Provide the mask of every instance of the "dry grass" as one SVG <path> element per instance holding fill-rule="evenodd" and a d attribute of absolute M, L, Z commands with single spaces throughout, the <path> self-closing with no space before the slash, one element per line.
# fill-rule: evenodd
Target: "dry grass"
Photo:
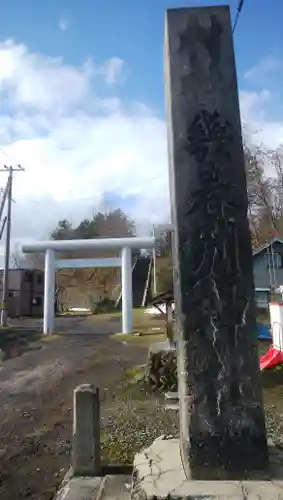
<path fill-rule="evenodd" d="M 116 312 L 105 313 L 93 314 L 89 316 L 89 320 L 92 321 L 92 320 L 96 322 L 106 322 L 114 320 L 118 320 L 117 321 L 121 319 L 121 312 L 119 311 L 114 311 Z"/>
<path fill-rule="evenodd" d="M 41 336 L 38 331 L 33 331 L 28 328 L 20 328 L 9 326 L 9 327 L 0 329 L 0 350 L 7 354 L 8 358 L 10 356 L 9 352 L 12 350 L 17 351 L 21 354 L 26 351 L 31 349 L 36 346 Z"/>
<path fill-rule="evenodd" d="M 102 459 L 106 463 L 132 464 L 135 453 L 150 445 L 154 439 L 161 435 L 175 435 L 178 433 L 177 426 L 177 417 L 175 412 L 171 412 L 165 409 L 162 396 L 158 396 L 149 392 L 143 383 L 143 376 L 144 368 L 141 366 L 132 370 L 128 370 L 122 378 L 116 383 L 115 390 L 109 391 L 107 399 L 104 404 L 102 410 L 101 432 L 102 454 Z"/>
<path fill-rule="evenodd" d="M 113 335 L 113 339 L 114 338 L 121 341 L 138 343 L 140 346 L 148 347 L 151 343 L 166 340 L 165 327 L 165 320 L 158 315 L 152 316 L 145 314 L 143 309 L 136 309 L 133 313 L 133 330 L 132 334 L 126 334 L 118 333 Z"/>
<path fill-rule="evenodd" d="M 61 334 L 58 332 L 57 334 L 49 335 L 45 335 L 41 336 L 39 342 L 47 343 L 58 339 Z"/>
<path fill-rule="evenodd" d="M 178 412 L 166 410 L 164 404 L 164 396 L 160 394 L 153 394 L 144 384 L 143 374 L 145 366 L 139 366 L 131 370 L 127 370 L 122 378 L 115 381 L 115 389 L 109 389 L 106 400 L 102 403 L 101 435 L 102 457 L 104 463 L 131 464 L 136 453 L 149 446 L 153 440 L 162 435 L 169 435 L 178 436 Z M 271 389 L 277 400 L 270 399 L 270 390 L 264 390 L 265 414 L 267 434 L 277 445 L 283 446 L 283 414 L 282 387 Z"/>

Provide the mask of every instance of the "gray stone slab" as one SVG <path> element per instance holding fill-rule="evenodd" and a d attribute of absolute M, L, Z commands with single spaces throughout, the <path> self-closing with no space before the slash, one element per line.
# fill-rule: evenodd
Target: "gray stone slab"
<path fill-rule="evenodd" d="M 174 228 L 173 237 L 174 285 L 176 313 L 176 327 L 178 347 L 178 380 L 180 400 L 180 431 L 182 455 L 186 474 L 192 473 L 195 479 L 235 479 L 250 478 L 267 467 L 267 448 L 258 357 L 251 240 L 247 215 L 248 204 L 232 33 L 228 6 L 172 9 L 167 11 L 165 45 L 165 82 L 167 113 L 171 209 Z"/>
<path fill-rule="evenodd" d="M 98 477 L 75 477 L 68 480 L 62 487 L 58 492 L 54 500 L 95 500 L 100 491 L 101 486 L 102 482 L 102 478 Z"/>
<path fill-rule="evenodd" d="M 97 500 L 130 500 L 131 494 L 131 476 L 121 475 L 107 475 L 104 479 L 103 486 L 101 489 L 101 493 Z"/>
<path fill-rule="evenodd" d="M 209 481 L 187 479 L 184 470 L 181 457 L 179 440 L 175 439 L 167 439 L 160 437 L 154 441 L 152 445 L 135 456 L 134 462 L 133 485 L 131 500 L 179 500 L 183 499 L 190 500 L 283 500 L 283 471 L 282 450 L 278 461 L 276 471 L 277 479 L 267 480 L 241 481 L 224 481 L 220 480 L 216 481 Z M 281 479 L 279 479 L 279 467 L 281 472 Z M 270 471 L 272 477 L 273 470 Z"/>
<path fill-rule="evenodd" d="M 97 476 L 100 472 L 100 408 L 99 389 L 91 384 L 83 384 L 74 389 L 73 424 L 72 455 L 72 467 L 74 475 L 83 476 Z"/>
<path fill-rule="evenodd" d="M 67 479 L 64 483 L 54 499 L 55 500 L 130 500 L 131 484 L 131 476 L 123 475 L 107 475 L 104 477 L 75 477 Z"/>

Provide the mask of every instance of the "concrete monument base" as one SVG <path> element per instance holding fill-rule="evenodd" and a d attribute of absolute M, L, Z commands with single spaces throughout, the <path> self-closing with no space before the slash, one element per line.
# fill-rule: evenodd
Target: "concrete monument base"
<path fill-rule="evenodd" d="M 206 481 L 188 480 L 185 475 L 180 452 L 179 439 L 160 437 L 154 441 L 152 445 L 135 456 L 131 500 L 175 500 L 188 499 L 223 500 L 283 500 L 283 450 L 277 449 L 269 442 L 269 459 L 270 465 L 269 480 L 229 481 Z"/>

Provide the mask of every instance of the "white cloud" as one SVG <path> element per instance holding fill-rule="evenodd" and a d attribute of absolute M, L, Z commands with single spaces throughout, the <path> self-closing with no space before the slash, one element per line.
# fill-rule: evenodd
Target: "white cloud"
<path fill-rule="evenodd" d="M 64 18 L 62 17 L 59 21 L 58 28 L 59 26 L 60 31 L 64 33 L 65 32 L 69 29 L 71 24 L 70 22 L 71 21 L 66 18 Z"/>
<path fill-rule="evenodd" d="M 283 120 L 273 120 L 269 118 L 269 110 L 272 105 L 273 97 L 272 93 L 269 90 L 265 89 L 257 92 L 255 91 L 251 92 L 245 91 L 240 92 L 240 105 L 242 120 L 247 133 L 255 143 L 261 143 L 267 147 L 271 148 L 275 148 L 283 144 Z"/>
<path fill-rule="evenodd" d="M 65 64 L 63 58 L 53 58 L 30 52 L 25 45 L 9 40 L 0 44 L 0 92 L 2 109 L 0 116 L 0 145 L 7 153 L 8 157 L 0 151 L 1 163 L 21 163 L 27 171 L 15 175 L 14 194 L 17 203 L 13 205 L 13 236 L 16 241 L 45 237 L 59 219 L 66 217 L 76 222 L 89 215 L 107 196 L 110 201 L 119 193 L 119 201 L 138 221 L 155 222 L 169 218 L 168 169 L 165 123 L 144 103 L 136 102 L 126 105 L 113 91 L 113 85 L 123 78 L 125 62 L 115 56 L 98 67 L 90 58 L 77 67 Z M 272 100 L 272 94 L 267 89 L 260 92 L 242 92 L 240 96 L 242 114 L 245 122 L 249 124 L 255 136 L 271 145 L 283 142 L 283 123 L 268 121 L 268 108 Z M 97 90 L 104 83 L 103 98 Z M 4 174 L 0 185 L 4 184 Z"/>
<path fill-rule="evenodd" d="M 262 82 L 262 80 L 273 75 L 273 74 L 279 70 L 283 69 L 283 61 L 279 58 L 272 56 L 268 56 L 260 61 L 259 63 L 251 68 L 245 73 L 244 78 L 253 82 L 258 83 Z"/>
<path fill-rule="evenodd" d="M 30 52 L 27 47 L 9 40 L 0 44 L 0 91 L 4 97 L 5 113 L 0 115 L 0 144 L 8 155 L 9 159 L 26 167 L 26 172 L 15 175 L 14 196 L 18 202 L 13 207 L 13 238 L 43 237 L 54 225 L 58 219 L 67 216 L 78 221 L 93 210 L 103 199 L 105 193 L 119 193 L 122 198 L 134 197 L 135 205 L 129 208 L 133 215 L 146 220 L 150 212 L 157 219 L 168 213 L 167 178 L 167 160 L 165 138 L 165 125 L 144 103 L 133 103 L 126 107 L 120 99 L 112 92 L 100 98 L 95 87 L 102 82 L 112 87 L 123 75 L 124 62 L 118 58 L 113 58 L 98 66 L 89 58 L 79 67 L 67 66 L 61 58 L 53 58 Z M 0 160 L 7 164 L 7 157 L 0 152 Z"/>
<path fill-rule="evenodd" d="M 61 58 L 51 58 L 38 54 L 29 52 L 26 46 L 20 44 L 16 45 L 11 39 L 3 43 L 0 43 L 0 91 L 2 91 L 6 104 L 14 112 L 20 113 L 25 121 L 32 110 L 40 109 L 46 113 L 51 114 L 62 112 L 68 107 L 81 103 L 81 100 L 86 97 L 90 89 L 91 79 L 94 75 L 94 68 L 92 62 L 88 61 L 79 68 L 75 68 L 71 66 L 64 65 Z"/>
<path fill-rule="evenodd" d="M 240 99 L 242 118 L 247 118 L 249 122 L 253 115 L 256 122 L 259 118 L 263 119 L 266 107 L 273 97 L 268 89 L 264 89 L 258 92 L 254 91 L 240 91 Z"/>
<path fill-rule="evenodd" d="M 282 90 L 279 83 L 283 77 L 283 59 L 269 54 L 245 73 L 244 78 L 248 84 L 253 86 L 254 90 L 250 91 L 241 92 L 240 95 L 242 118 L 246 125 L 255 142 L 260 142 L 269 147 L 274 148 L 283 143 L 283 122 L 282 113 L 283 109 L 282 94 Z M 276 115 L 277 119 L 271 118 Z"/>
<path fill-rule="evenodd" d="M 104 67 L 106 83 L 110 85 L 116 84 L 119 79 L 124 68 L 124 62 L 122 59 L 118 58 L 113 58 L 111 59 L 105 63 Z"/>

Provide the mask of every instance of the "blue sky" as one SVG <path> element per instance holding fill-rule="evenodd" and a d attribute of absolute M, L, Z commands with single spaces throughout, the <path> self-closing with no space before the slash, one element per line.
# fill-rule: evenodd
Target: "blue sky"
<path fill-rule="evenodd" d="M 126 72 L 127 80 L 121 91 L 121 95 L 125 98 L 143 101 L 154 107 L 163 115 L 163 57 L 164 13 L 167 8 L 203 5 L 228 4 L 219 0 L 171 1 L 159 0 L 154 2 L 150 0 L 137 1 L 133 0 L 80 0 L 50 0 L 46 2 L 35 0 L 10 0 L 1 6 L 0 32 L 2 39 L 12 38 L 17 42 L 25 43 L 31 51 L 39 52 L 52 56 L 63 56 L 66 63 L 78 65 L 88 56 L 93 57 L 98 64 L 114 55 L 126 61 L 127 67 Z M 272 57 L 282 59 L 283 45 L 282 23 L 283 13 L 283 2 L 276 0 L 246 0 L 238 24 L 234 37 L 239 83 L 248 89 L 253 88 L 243 77 L 246 72 L 265 58 Z M 230 0 L 232 22 L 235 17 L 238 0 Z M 62 33 L 58 28 L 59 19 L 67 23 L 67 30 Z"/>
<path fill-rule="evenodd" d="M 166 139 L 164 111 L 163 57 L 164 17 L 166 8 L 223 4 L 219 1 L 111 0 L 8 0 L 1 5 L 0 30 L 0 87 L 1 93 L 0 134 L 0 162 L 21 162 L 26 168 L 26 173 L 18 175 L 15 181 L 15 197 L 13 235 L 16 240 L 45 237 L 59 218 L 67 216 L 75 220 L 88 215 L 103 202 L 113 199 L 129 209 L 132 216 L 144 222 L 155 222 L 169 218 Z M 270 147 L 277 147 L 283 140 L 283 36 L 282 32 L 283 2 L 278 0 L 245 0 L 234 37 L 238 74 L 242 119 L 256 142 L 263 142 Z M 235 17 L 238 0 L 230 0 L 232 22 Z"/>
<path fill-rule="evenodd" d="M 114 55 L 126 61 L 126 84 L 119 90 L 122 98 L 139 100 L 152 106 L 163 115 L 163 57 L 164 13 L 166 8 L 223 4 L 228 2 L 201 0 L 190 1 L 162 0 L 154 1 L 119 0 L 50 0 L 46 2 L 35 0 L 10 0 L 1 6 L 0 32 L 2 39 L 13 38 L 16 42 L 25 43 L 31 51 L 38 52 L 52 56 L 63 56 L 66 63 L 78 65 L 89 55 L 99 64 Z M 283 36 L 282 32 L 283 2 L 276 0 L 246 0 L 242 11 L 234 38 L 238 73 L 240 87 L 251 89 L 255 86 L 244 80 L 243 75 L 262 60 L 271 56 L 279 60 L 283 58 Z M 230 0 L 232 22 L 235 17 L 238 0 Z M 67 29 L 64 33 L 57 29 L 59 20 L 65 21 Z M 279 83 L 271 80 L 269 84 L 282 95 Z M 264 82 L 259 82 L 255 87 L 260 88 Z"/>

